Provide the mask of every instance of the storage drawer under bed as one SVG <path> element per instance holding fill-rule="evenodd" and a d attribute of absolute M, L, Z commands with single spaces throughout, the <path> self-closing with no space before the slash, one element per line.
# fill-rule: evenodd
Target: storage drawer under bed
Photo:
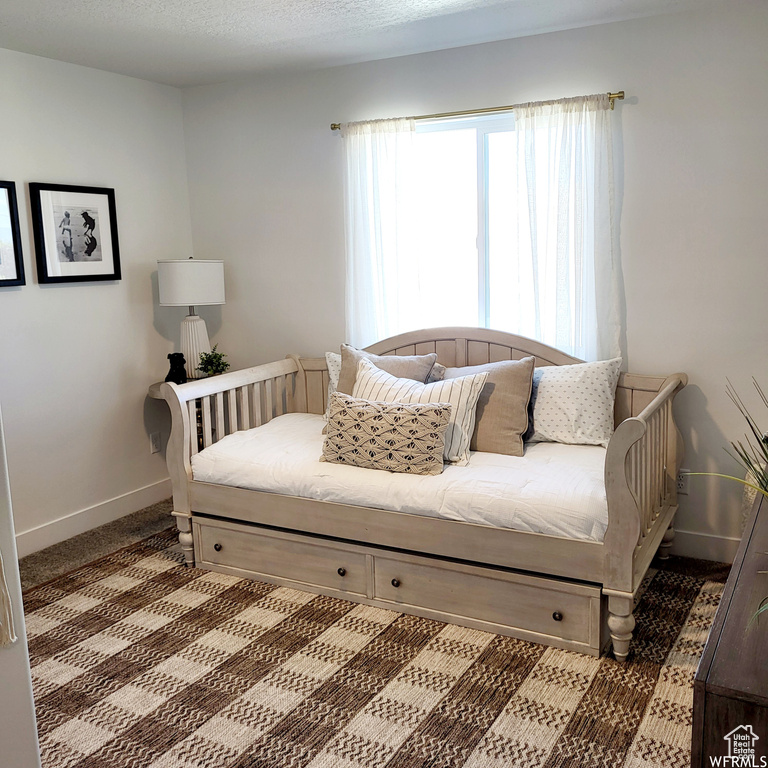
<path fill-rule="evenodd" d="M 429 562 L 420 562 L 376 556 L 374 594 L 376 598 L 393 602 L 401 606 L 428 607 L 449 614 L 507 625 L 514 619 L 516 625 L 538 634 L 552 636 L 589 645 L 592 629 L 599 630 L 599 608 L 600 592 L 598 588 L 504 571 L 452 563 L 441 563 L 436 566 Z"/>
<path fill-rule="evenodd" d="M 360 545 L 194 515 L 193 526 L 197 566 L 339 597 L 560 647 L 598 655 L 605 639 L 602 623 L 602 598 L 599 586 Z"/>
<path fill-rule="evenodd" d="M 270 581 L 270 577 L 281 579 L 282 583 L 293 582 L 299 590 L 303 585 L 323 587 L 336 591 L 365 595 L 368 581 L 366 555 L 347 551 L 331 544 L 321 543 L 308 538 L 221 521 L 194 519 L 195 549 L 199 565 L 236 569 L 251 578 Z"/>

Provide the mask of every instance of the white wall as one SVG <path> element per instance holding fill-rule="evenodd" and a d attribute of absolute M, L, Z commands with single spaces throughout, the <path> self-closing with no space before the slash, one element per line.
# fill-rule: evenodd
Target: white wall
<path fill-rule="evenodd" d="M 182 311 L 157 309 L 152 277 L 158 258 L 185 258 L 192 252 L 180 91 L 173 88 L 0 49 L 0 178 L 17 182 L 27 286 L 0 289 L 0 386 L 4 399 L 6 438 L 20 556 L 171 495 L 163 454 L 150 455 L 148 432 L 169 429 L 165 403 L 145 400 L 147 386 L 167 373 L 166 355 L 177 342 Z M 31 181 L 110 187 L 115 189 L 122 273 L 120 282 L 42 285 L 37 284 L 27 185 Z"/>
<path fill-rule="evenodd" d="M 725 394 L 726 375 L 747 395 L 753 374 L 768 386 L 768 360 L 762 311 L 768 283 L 765 260 L 768 101 L 763 98 L 768 84 L 768 6 L 758 0 L 732 0 L 714 9 L 626 22 L 297 75 L 263 77 L 239 83 L 185 90 L 184 113 L 194 241 L 197 252 L 217 253 L 228 261 L 228 301 L 218 341 L 236 367 L 281 357 L 289 351 L 315 355 L 336 347 L 344 335 L 344 256 L 340 137 L 328 129 L 331 122 L 457 110 L 624 89 L 628 98 L 617 106 L 621 256 L 626 296 L 626 357 L 629 370 L 640 373 L 688 372 L 692 384 L 680 395 L 678 412 L 687 447 L 685 466 L 694 470 L 737 470 L 722 449 L 745 428 Z M 739 533 L 739 487 L 715 480 L 691 478 L 692 494 L 681 502 L 677 551 L 713 558 L 732 558 Z"/>

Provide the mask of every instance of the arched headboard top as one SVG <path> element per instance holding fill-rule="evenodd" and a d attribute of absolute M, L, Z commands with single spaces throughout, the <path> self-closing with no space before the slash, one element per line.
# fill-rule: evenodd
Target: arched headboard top
<path fill-rule="evenodd" d="M 535 340 L 502 331 L 471 327 L 440 327 L 409 332 L 385 339 L 365 348 L 369 352 L 380 355 L 404 355 L 436 353 L 439 362 L 448 367 L 462 367 L 506 360 L 514 360 L 533 355 L 536 359 L 536 366 L 577 364 L 584 361 Z M 638 415 L 653 399 L 668 379 L 664 376 L 653 376 L 621 373 L 615 397 L 615 421 L 617 425 L 625 418 Z M 326 408 L 328 385 L 328 373 L 325 358 L 297 358 L 300 368 L 297 395 L 297 406 L 299 410 L 322 414 Z"/>
<path fill-rule="evenodd" d="M 380 355 L 404 355 L 437 353 L 438 361 L 447 367 L 461 367 L 505 360 L 515 360 L 530 356 L 536 357 L 536 366 L 549 365 L 564 365 L 584 362 L 561 351 L 531 339 L 505 332 L 482 328 L 466 327 L 443 327 L 413 331 L 385 339 L 365 348 L 369 352 Z"/>

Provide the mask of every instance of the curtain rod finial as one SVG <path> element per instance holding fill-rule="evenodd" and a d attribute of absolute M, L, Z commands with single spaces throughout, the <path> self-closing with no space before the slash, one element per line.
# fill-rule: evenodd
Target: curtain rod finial
<path fill-rule="evenodd" d="M 332 123 L 330 126 L 331 130 L 340 130 L 341 128 L 341 124 L 339 123 Z"/>
<path fill-rule="evenodd" d="M 609 93 L 608 96 L 610 100 L 610 109 L 613 110 L 614 108 L 615 99 L 623 100 L 625 97 L 625 93 L 623 90 L 615 93 Z"/>

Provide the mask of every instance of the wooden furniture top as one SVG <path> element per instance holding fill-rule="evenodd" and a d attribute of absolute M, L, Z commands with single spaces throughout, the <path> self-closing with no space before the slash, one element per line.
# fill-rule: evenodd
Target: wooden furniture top
<path fill-rule="evenodd" d="M 768 595 L 768 500 L 759 494 L 747 525 L 702 657 L 696 675 L 696 681 L 706 681 L 706 692 L 730 697 L 736 693 L 740 699 L 768 707 L 768 664 L 766 660 L 766 643 L 768 639 L 768 612 L 754 619 L 756 612 Z"/>
<path fill-rule="evenodd" d="M 160 389 L 163 382 L 156 382 L 149 386 L 148 393 L 148 397 L 155 399 L 164 399 Z"/>

